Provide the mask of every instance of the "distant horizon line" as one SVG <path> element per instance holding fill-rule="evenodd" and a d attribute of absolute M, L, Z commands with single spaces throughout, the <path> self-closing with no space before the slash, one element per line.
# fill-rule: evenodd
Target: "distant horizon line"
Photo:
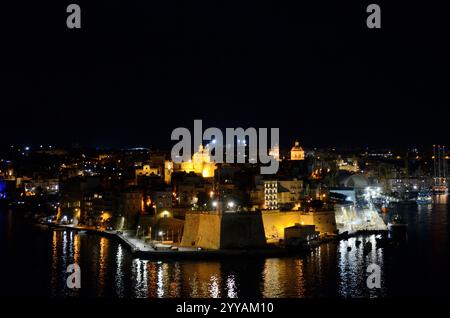
<path fill-rule="evenodd" d="M 54 143 L 50 144 L 20 143 L 15 143 L 14 144 L 4 145 L 0 144 L 0 150 L 4 151 L 13 148 L 22 148 L 23 151 L 52 150 L 74 150 L 78 149 L 95 150 L 138 150 L 161 151 L 169 151 L 170 153 L 171 145 L 169 144 L 164 146 L 158 145 L 146 145 L 142 144 L 128 145 L 97 145 L 77 143 L 66 144 Z M 300 146 L 307 150 L 334 150 L 332 149 L 341 150 L 415 150 L 413 149 L 422 150 L 431 150 L 432 152 L 434 146 L 439 147 L 447 148 L 447 146 L 443 144 L 437 144 L 437 143 L 426 145 L 421 144 L 417 145 L 363 145 L 353 144 L 355 145 L 318 144 L 314 146 L 300 143 Z M 288 149 L 294 147 L 294 142 L 290 145 L 280 145 L 280 149 Z M 207 141 L 203 144 L 206 145 Z"/>

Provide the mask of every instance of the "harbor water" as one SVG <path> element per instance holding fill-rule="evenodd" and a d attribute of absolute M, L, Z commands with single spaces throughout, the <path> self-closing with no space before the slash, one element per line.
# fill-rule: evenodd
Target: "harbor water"
<path fill-rule="evenodd" d="M 383 217 L 387 222 L 394 213 L 400 215 L 408 225 L 406 237 L 395 244 L 377 247 L 376 236 L 367 234 L 340 241 L 323 244 L 305 255 L 285 258 L 228 258 L 217 260 L 192 260 L 152 261 L 133 258 L 127 248 L 116 241 L 93 234 L 85 234 L 64 230 L 50 230 L 29 225 L 21 213 L 4 208 L 0 209 L 0 267 L 2 275 L 0 283 L 0 295 L 9 297 L 99 297 L 150 298 L 183 297 L 223 297 L 228 298 L 253 297 L 337 297 L 341 298 L 380 297 L 444 297 L 450 284 L 449 243 L 449 208 L 447 197 L 436 199 L 434 205 L 400 204 L 395 206 Z M 81 287 L 78 291 L 67 288 L 67 265 L 77 262 L 81 269 Z M 370 264 L 377 264 L 381 270 L 381 287 L 370 289 L 366 281 L 370 274 L 366 271 Z M 367 242 L 373 243 L 369 249 Z"/>

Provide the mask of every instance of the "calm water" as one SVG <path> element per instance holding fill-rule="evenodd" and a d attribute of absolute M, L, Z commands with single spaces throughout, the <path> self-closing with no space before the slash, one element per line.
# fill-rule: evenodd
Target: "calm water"
<path fill-rule="evenodd" d="M 336 243 L 325 244 L 303 257 L 258 259 L 233 259 L 217 261 L 152 261 L 133 259 L 127 249 L 114 241 L 93 235 L 79 235 L 69 231 L 55 231 L 41 230 L 25 225 L 20 215 L 11 211 L 0 211 L 0 266 L 1 270 L 0 295 L 40 297 L 56 296 L 71 297 L 283 297 L 426 297 L 445 296 L 450 282 L 449 251 L 449 209 L 447 203 L 430 206 L 399 205 L 394 212 L 402 215 L 409 225 L 407 241 L 399 247 L 374 248 L 368 253 L 364 253 L 362 245 L 356 249 L 354 238 Z M 77 263 L 81 266 L 82 288 L 75 292 L 65 287 L 67 265 Z M 381 265 L 382 289 L 369 290 L 366 286 L 367 266 L 373 263 Z M 372 241 L 375 247 L 375 236 L 362 236 L 358 239 Z"/>

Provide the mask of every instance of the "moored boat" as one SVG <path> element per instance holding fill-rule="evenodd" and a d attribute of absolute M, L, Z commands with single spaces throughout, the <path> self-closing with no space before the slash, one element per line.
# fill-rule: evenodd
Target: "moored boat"
<path fill-rule="evenodd" d="M 407 228 L 407 225 L 398 214 L 396 215 L 394 215 L 391 221 L 391 222 L 388 223 L 388 231 L 392 233 L 405 232 L 406 232 Z"/>
<path fill-rule="evenodd" d="M 417 204 L 430 204 L 433 202 L 432 197 L 429 191 L 421 190 L 418 194 L 418 196 L 416 200 Z"/>

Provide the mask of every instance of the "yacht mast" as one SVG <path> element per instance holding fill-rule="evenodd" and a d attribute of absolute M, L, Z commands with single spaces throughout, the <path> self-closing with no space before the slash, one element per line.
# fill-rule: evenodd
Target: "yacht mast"
<path fill-rule="evenodd" d="M 441 182 L 441 147 L 442 146 L 438 145 L 438 171 L 439 185 Z"/>
<path fill-rule="evenodd" d="M 445 158 L 445 146 L 442 146 L 442 166 L 444 182 L 446 182 L 447 178 L 447 160 Z"/>
<path fill-rule="evenodd" d="M 433 145 L 433 173 L 434 185 L 436 185 L 436 176 L 437 178 L 436 171 L 437 173 L 436 164 L 436 145 Z"/>

